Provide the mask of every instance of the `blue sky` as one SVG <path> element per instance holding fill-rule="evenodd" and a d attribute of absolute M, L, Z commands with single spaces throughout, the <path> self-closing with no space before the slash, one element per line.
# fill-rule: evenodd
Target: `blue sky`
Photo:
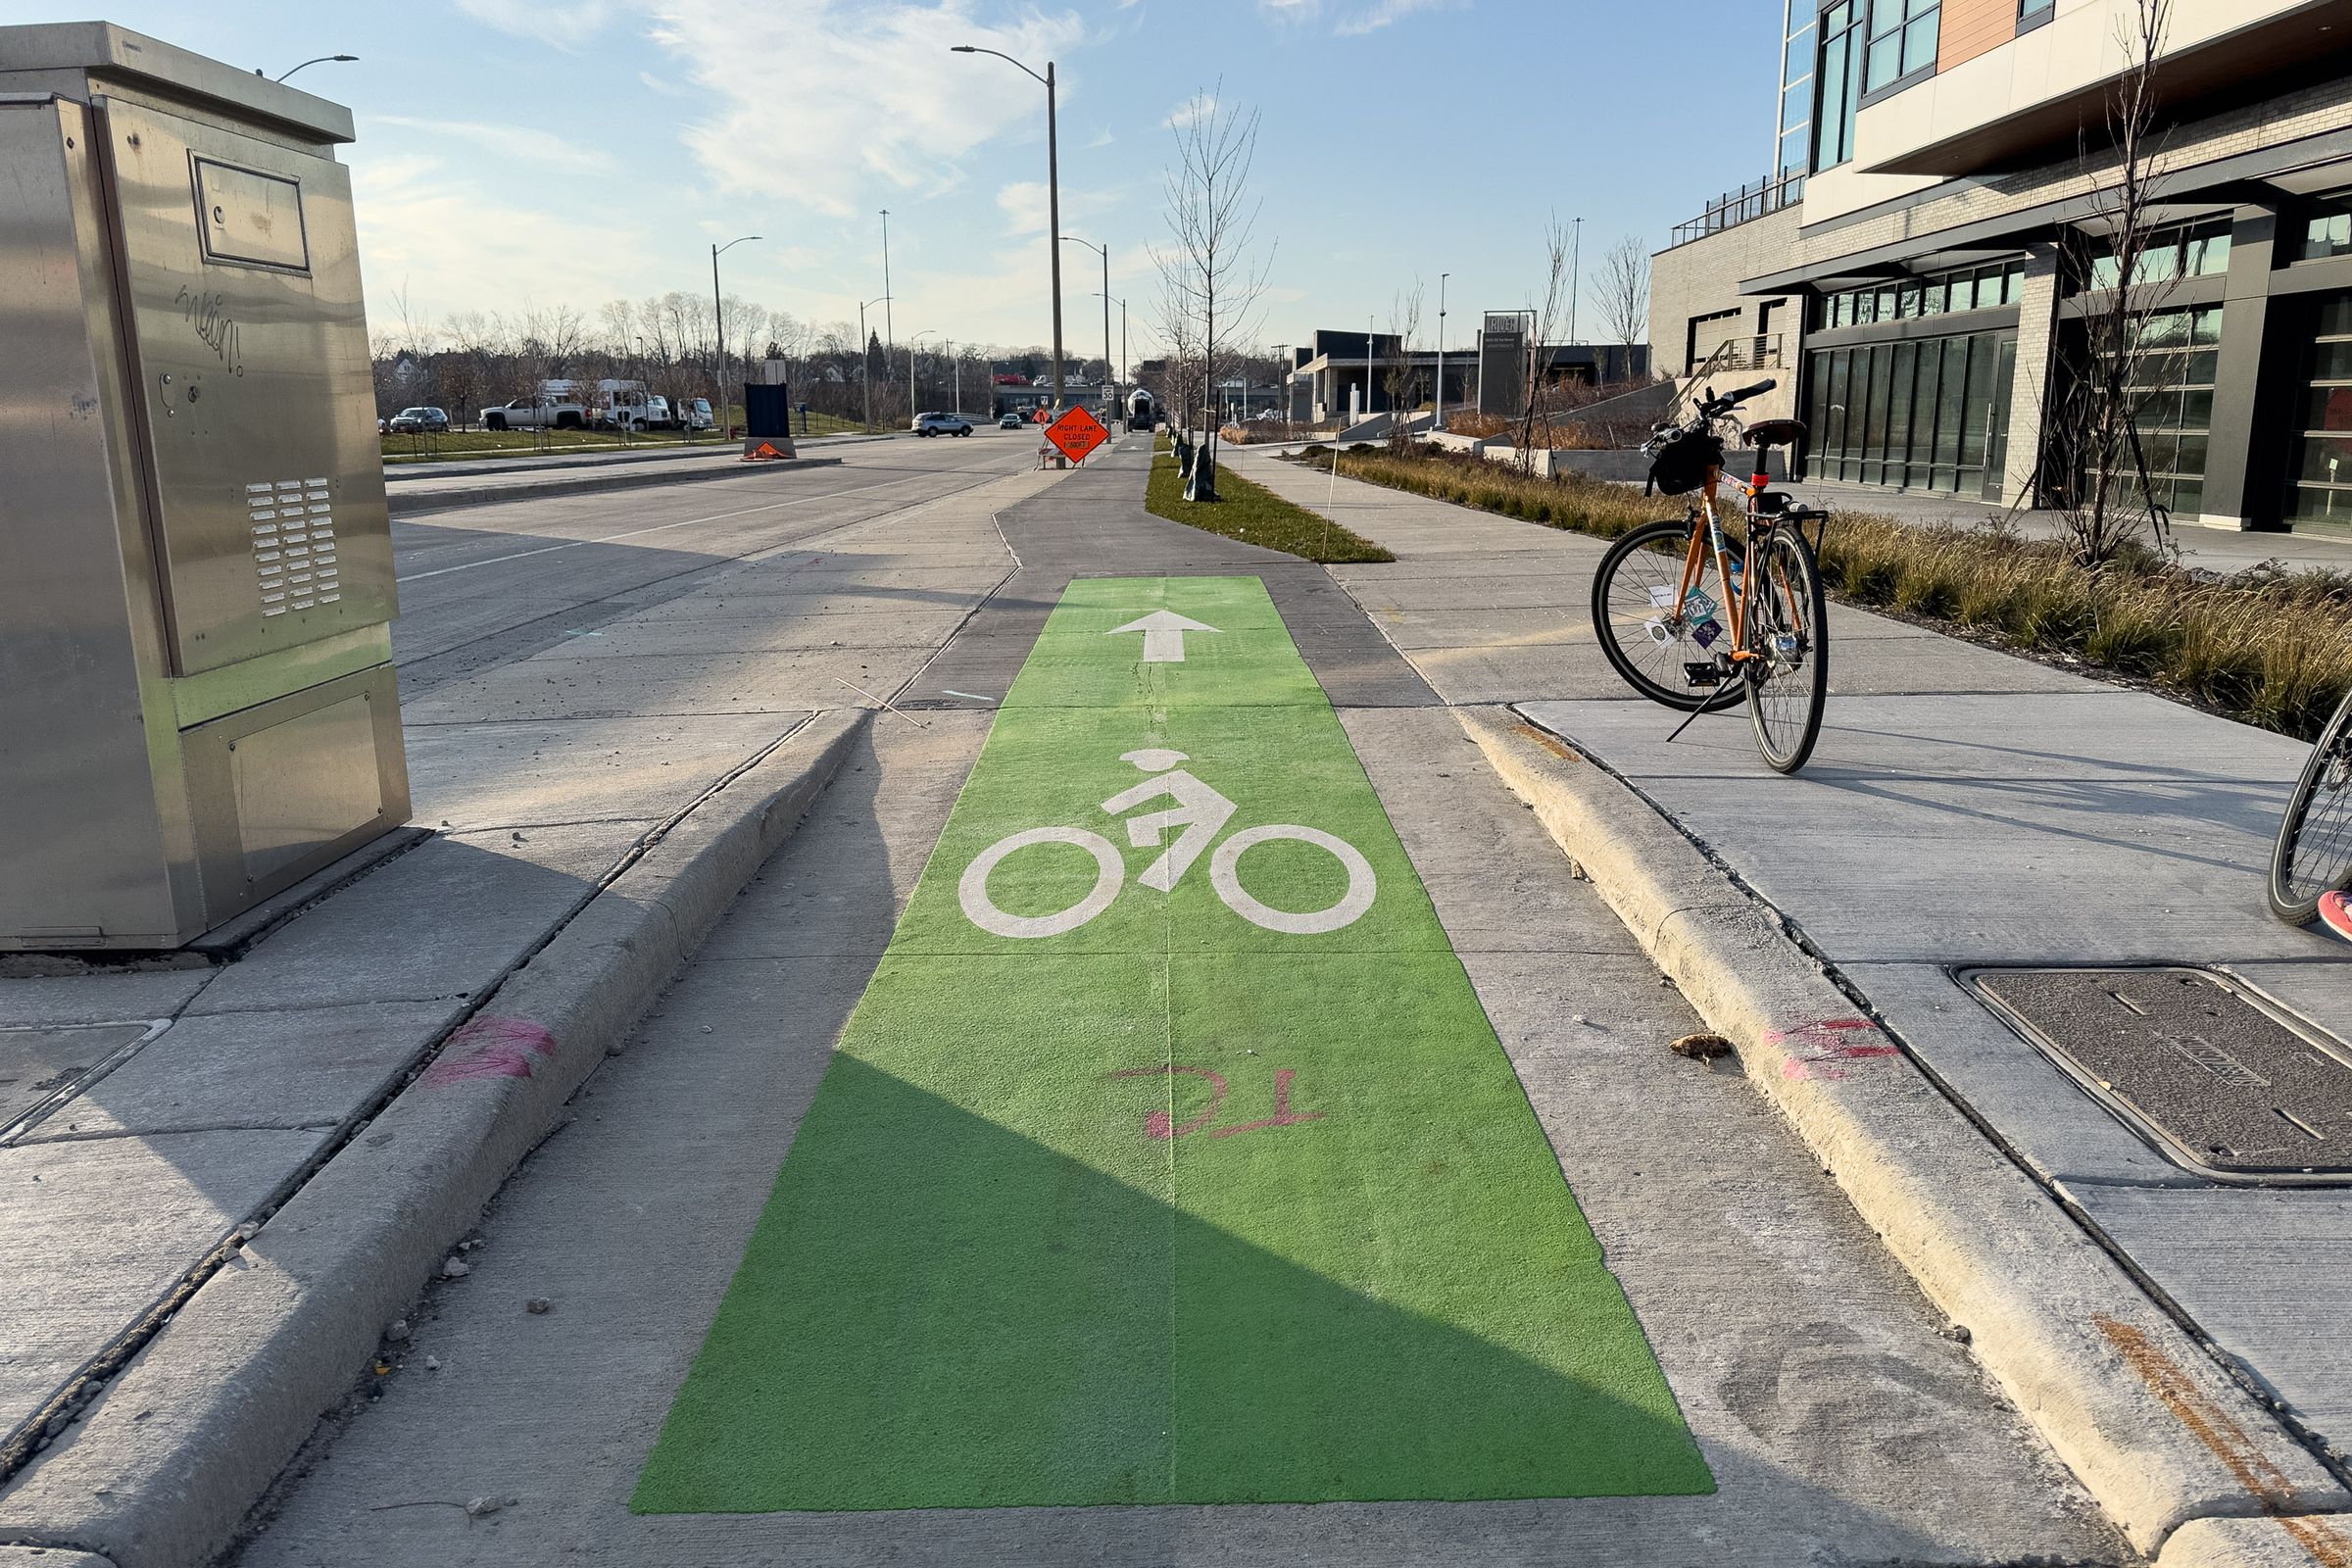
<path fill-rule="evenodd" d="M 1424 282 L 1433 331 L 1438 274 L 1447 271 L 1448 342 L 1466 344 L 1480 310 L 1520 306 L 1540 285 L 1545 218 L 1582 216 L 1587 260 L 1630 232 L 1654 247 L 1716 193 L 1762 174 L 1771 160 L 1779 0 L 1689 0 L 1669 8 L 1608 0 L 1096 0 L 1066 5 L 997 0 L 409 0 L 401 5 L 125 0 L 101 13 L 123 25 L 271 74 L 310 55 L 346 51 L 361 62 L 313 66 L 296 82 L 354 108 L 360 140 L 341 154 L 353 169 L 371 322 L 389 325 L 401 293 L 417 318 L 565 303 L 592 314 L 606 299 L 709 287 L 709 243 L 760 232 L 725 256 L 727 291 L 808 320 L 855 320 L 858 301 L 883 294 L 880 209 L 888 208 L 896 335 L 930 329 L 957 341 L 1037 342 L 1046 339 L 1043 90 L 1004 62 L 948 52 L 962 41 L 1059 66 L 1063 230 L 1111 245 L 1111 292 L 1129 300 L 1133 353 L 1148 352 L 1172 113 L 1204 88 L 1260 112 L 1258 244 L 1273 252 L 1259 339 L 1269 345 L 1389 315 L 1397 290 Z M 1065 330 L 1075 350 L 1100 348 L 1100 261 L 1064 246 Z M 28 0 L 0 0 L 0 17 L 36 21 Z"/>

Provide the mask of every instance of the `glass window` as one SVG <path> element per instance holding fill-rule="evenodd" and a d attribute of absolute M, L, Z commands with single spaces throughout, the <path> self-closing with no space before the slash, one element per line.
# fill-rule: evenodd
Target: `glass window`
<path fill-rule="evenodd" d="M 2316 311 L 2300 438 L 2295 443 L 2289 470 L 2288 516 L 2294 522 L 2352 527 L 2352 293 L 2322 299 Z"/>
<path fill-rule="evenodd" d="M 1815 75 L 1815 138 L 1812 168 L 1816 172 L 1845 163 L 1852 157 L 1855 115 L 1861 91 L 1862 57 L 1867 30 L 1862 13 L 1862 0 L 1841 0 L 1822 12 L 1820 22 L 1821 46 Z"/>
<path fill-rule="evenodd" d="M 2019 0 L 2019 21 L 2025 22 L 2049 13 L 2054 7 L 2055 0 Z"/>
<path fill-rule="evenodd" d="M 1871 0 L 1865 92 L 1878 90 L 1913 73 L 1933 67 L 1936 58 L 1940 0 Z"/>
<path fill-rule="evenodd" d="M 1962 416 L 1965 404 L 1967 362 L 1965 339 L 1947 339 L 1941 365 L 1941 382 L 1938 393 L 1935 462 L 1939 469 L 1950 470 L 1958 462 Z"/>
<path fill-rule="evenodd" d="M 2319 260 L 2352 253 L 2352 193 L 2318 199 L 2312 204 L 2304 222 L 2296 255 L 2296 260 Z"/>
<path fill-rule="evenodd" d="M 2223 308 L 2211 305 L 2155 312 L 2142 324 L 2139 340 L 2142 352 L 2129 378 L 2132 385 L 2144 390 L 2135 411 L 2143 457 L 2147 461 L 2154 500 L 2177 514 L 2200 510 Z"/>
<path fill-rule="evenodd" d="M 1893 345 L 1889 396 L 1889 419 L 1886 444 L 1887 465 L 1885 483 L 1900 486 L 1908 483 L 1907 463 L 1910 455 L 1917 400 L 1915 396 L 1917 343 L 1905 342 Z"/>

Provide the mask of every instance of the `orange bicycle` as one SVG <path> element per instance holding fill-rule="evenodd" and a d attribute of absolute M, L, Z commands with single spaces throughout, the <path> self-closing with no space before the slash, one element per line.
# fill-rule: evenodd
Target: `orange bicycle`
<path fill-rule="evenodd" d="M 1642 450 L 1651 460 L 1651 486 L 1670 494 L 1699 493 L 1685 519 L 1648 523 L 1617 539 L 1600 563 L 1592 592 L 1592 622 L 1610 665 L 1642 697 L 1697 717 L 1746 700 L 1758 747 L 1767 764 L 1784 774 L 1801 768 L 1817 742 L 1828 692 L 1826 600 L 1816 561 L 1818 540 L 1804 537 L 1806 521 L 1826 529 L 1826 511 L 1793 506 L 1786 492 L 1770 490 L 1765 455 L 1772 446 L 1798 442 L 1805 427 L 1795 419 L 1767 420 L 1742 428 L 1732 410 L 1777 385 L 1770 379 L 1718 398 L 1708 387 L 1688 422 L 1659 425 Z M 1742 499 L 1737 538 L 1728 532 L 1716 499 L 1724 483 L 1725 430 L 1757 448 L 1757 471 L 1749 482 L 1729 481 Z"/>

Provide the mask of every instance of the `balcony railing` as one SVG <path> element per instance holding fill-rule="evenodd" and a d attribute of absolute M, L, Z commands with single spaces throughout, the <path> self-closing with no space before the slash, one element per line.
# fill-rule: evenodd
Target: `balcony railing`
<path fill-rule="evenodd" d="M 1673 228 L 1669 248 L 1686 244 L 1784 209 L 1801 199 L 1805 176 L 1792 173 L 1763 178 L 1718 198 L 1700 217 Z"/>
<path fill-rule="evenodd" d="M 1764 334 L 1740 334 L 1723 339 L 1704 360 L 1692 365 L 1686 373 L 1696 378 L 1720 372 L 1785 368 L 1783 333 Z"/>

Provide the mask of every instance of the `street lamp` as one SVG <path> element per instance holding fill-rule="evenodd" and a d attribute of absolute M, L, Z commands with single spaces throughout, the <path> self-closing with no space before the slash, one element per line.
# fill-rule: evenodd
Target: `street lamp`
<path fill-rule="evenodd" d="M 873 422 L 870 391 L 869 355 L 868 345 L 870 341 L 866 324 L 866 311 L 874 303 L 890 303 L 887 295 L 863 302 L 859 306 L 859 338 L 861 393 L 863 406 L 864 423 L 870 427 Z"/>
<path fill-rule="evenodd" d="M 1446 427 L 1445 420 L 1444 394 L 1446 300 L 1446 286 L 1450 274 L 1442 271 L 1438 338 L 1435 407 L 1432 429 L 1443 431 Z"/>
<path fill-rule="evenodd" d="M 889 364 L 890 352 L 895 345 L 895 328 L 893 324 L 893 306 L 888 238 L 888 223 L 889 210 L 880 210 L 882 236 L 882 247 L 885 277 L 885 293 L 881 300 L 885 306 L 885 365 Z"/>
<path fill-rule="evenodd" d="M 1016 58 L 996 50 L 967 45 L 952 46 L 952 52 L 992 55 L 1015 65 L 1044 85 L 1047 96 L 1049 155 L 1050 254 L 1053 317 L 1054 387 L 1057 415 L 1064 400 L 1063 354 L 1059 254 L 1057 153 L 1054 63 L 1049 61 L 1043 76 Z"/>
<path fill-rule="evenodd" d="M 919 394 L 916 388 L 917 374 L 914 345 L 923 337 L 940 335 L 937 329 L 923 329 L 909 336 L 909 398 L 910 417 L 918 416 L 919 413 L 917 402 Z M 942 344 L 952 347 L 943 336 Z M 958 392 L 956 412 L 960 413 Z"/>
<path fill-rule="evenodd" d="M 1104 356 L 1107 378 L 1112 384 L 1108 390 L 1111 396 L 1116 396 L 1116 373 L 1111 367 L 1109 320 L 1108 311 L 1110 300 L 1107 290 L 1107 246 L 1075 236 L 1063 235 L 1061 239 L 1097 250 L 1102 261 Z"/>
<path fill-rule="evenodd" d="M 711 248 L 713 284 L 714 319 L 717 347 L 714 362 L 714 388 L 719 400 L 715 423 L 724 425 L 729 408 L 725 390 L 726 343 L 723 326 L 723 307 L 720 290 L 718 257 L 727 249 L 744 242 L 760 240 L 761 235 L 740 236 L 722 245 L 714 243 Z"/>
<path fill-rule="evenodd" d="M 330 56 L 318 57 L 305 61 L 272 79 L 282 82 L 299 71 L 313 65 L 323 63 L 349 63 L 356 62 L 358 57 L 346 54 L 335 54 Z M 263 72 L 258 67 L 255 72 L 255 75 L 262 75 Z"/>
<path fill-rule="evenodd" d="M 1123 385 L 1128 378 L 1127 373 L 1131 366 L 1128 355 L 1127 333 L 1128 329 L 1127 312 L 1129 303 L 1122 298 L 1115 301 L 1121 308 L 1120 326 L 1120 349 L 1118 384 Z M 1114 302 L 1105 292 L 1105 313 L 1108 304 Z M 1125 418 L 1124 410 L 1120 417 Z"/>

